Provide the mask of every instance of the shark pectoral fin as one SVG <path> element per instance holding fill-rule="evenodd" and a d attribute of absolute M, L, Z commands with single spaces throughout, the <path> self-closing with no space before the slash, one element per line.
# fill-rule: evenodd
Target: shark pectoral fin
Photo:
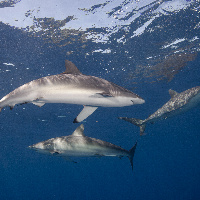
<path fill-rule="evenodd" d="M 92 114 L 98 107 L 84 106 L 83 110 L 80 112 L 78 116 L 74 119 L 73 123 L 78 123 L 82 121 Z"/>
<path fill-rule="evenodd" d="M 46 103 L 36 102 L 38 101 L 33 101 L 32 103 L 37 106 L 40 107 L 41 107 Z"/>

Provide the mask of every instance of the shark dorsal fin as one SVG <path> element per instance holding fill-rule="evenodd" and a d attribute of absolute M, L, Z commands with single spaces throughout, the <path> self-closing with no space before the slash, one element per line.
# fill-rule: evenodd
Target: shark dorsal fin
<path fill-rule="evenodd" d="M 84 133 L 84 125 L 82 124 L 71 134 L 74 136 L 85 136 Z"/>
<path fill-rule="evenodd" d="M 63 71 L 63 74 L 82 74 L 79 70 L 75 65 L 76 64 L 74 64 L 70 61 L 69 60 L 65 60 L 65 65 L 66 69 L 64 73 Z"/>
<path fill-rule="evenodd" d="M 170 89 L 169 92 L 169 93 L 171 97 L 172 98 L 176 96 L 177 95 L 179 94 L 175 91 Z"/>

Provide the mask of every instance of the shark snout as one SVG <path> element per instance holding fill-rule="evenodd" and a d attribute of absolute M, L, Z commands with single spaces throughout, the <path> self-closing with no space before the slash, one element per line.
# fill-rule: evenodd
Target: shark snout
<path fill-rule="evenodd" d="M 141 98 L 135 98 L 137 99 L 133 99 L 130 101 L 134 104 L 141 104 L 145 103 L 145 100 Z"/>
<path fill-rule="evenodd" d="M 39 142 L 39 143 L 31 145 L 27 148 L 29 148 L 37 150 L 38 149 L 44 149 L 44 144 L 41 142 Z"/>

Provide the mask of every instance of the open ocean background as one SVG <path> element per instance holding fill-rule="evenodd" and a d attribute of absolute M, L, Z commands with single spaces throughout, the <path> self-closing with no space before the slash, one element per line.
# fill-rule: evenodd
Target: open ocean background
<path fill-rule="evenodd" d="M 28 104 L 14 107 L 12 111 L 8 108 L 3 109 L 0 115 L 0 200 L 82 199 L 100 200 L 104 199 L 127 200 L 131 199 L 138 200 L 200 200 L 200 108 L 198 107 L 176 117 L 158 122 L 147 126 L 145 136 L 140 136 L 138 127 L 117 118 L 121 117 L 132 117 L 144 119 L 154 112 L 170 99 L 169 88 L 181 92 L 190 88 L 200 85 L 200 13 L 200 1 L 180 0 L 162 1 L 156 0 L 120 1 L 104 0 L 97 1 L 87 0 L 59 0 L 33 0 L 0 1 L 0 98 L 21 85 L 37 78 L 61 73 L 65 71 L 64 60 L 68 59 L 74 63 L 82 73 L 103 78 L 131 90 L 145 99 L 146 104 L 120 108 L 100 108 L 84 121 L 85 135 L 107 141 L 120 146 L 128 150 L 138 141 L 137 147 L 133 161 L 134 165 L 132 172 L 128 158 L 106 157 L 73 158 L 79 163 L 71 163 L 59 157 L 40 154 L 26 147 L 38 142 L 52 138 L 71 134 L 79 125 L 71 123 L 82 109 L 82 106 L 65 104 L 47 104 L 40 108 L 32 104 Z"/>

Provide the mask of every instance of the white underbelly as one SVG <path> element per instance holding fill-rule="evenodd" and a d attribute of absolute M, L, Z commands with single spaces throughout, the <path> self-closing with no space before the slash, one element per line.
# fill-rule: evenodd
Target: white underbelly
<path fill-rule="evenodd" d="M 44 92 L 41 98 L 38 98 L 38 100 L 35 100 L 39 103 L 64 103 L 69 104 L 88 105 L 94 106 L 109 107 L 121 107 L 125 106 L 132 105 L 131 100 L 128 104 L 126 98 L 123 100 L 122 96 L 121 98 L 117 97 L 104 97 L 100 95 L 98 95 L 99 90 L 95 93 L 90 91 L 59 91 L 55 90 L 52 92 Z"/>
<path fill-rule="evenodd" d="M 76 149 L 63 151 L 62 154 L 62 155 L 69 156 L 88 157 L 86 156 L 90 157 L 91 156 L 122 156 L 126 155 L 124 152 L 124 154 L 115 150 L 109 149 L 103 150 L 105 149 L 97 148 L 85 148 L 87 149 L 82 148 L 80 149 Z"/>

